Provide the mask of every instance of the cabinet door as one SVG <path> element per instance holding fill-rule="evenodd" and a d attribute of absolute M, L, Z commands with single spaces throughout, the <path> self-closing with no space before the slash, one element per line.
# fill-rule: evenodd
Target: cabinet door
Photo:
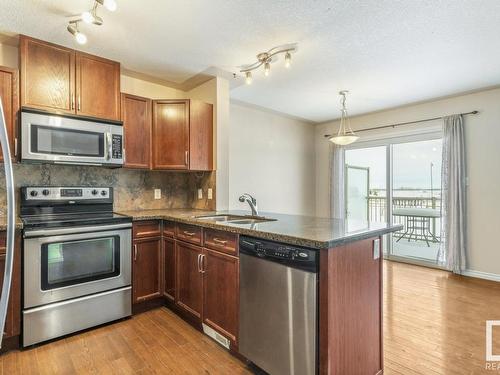
<path fill-rule="evenodd" d="M 153 169 L 172 169 L 183 170 L 188 169 L 189 165 L 189 100 L 167 101 L 153 101 Z"/>
<path fill-rule="evenodd" d="M 75 51 L 73 50 L 35 39 L 21 36 L 20 40 L 21 88 L 21 105 L 43 109 L 67 113 L 75 113 Z"/>
<path fill-rule="evenodd" d="M 200 257 L 202 253 L 202 248 L 194 245 L 176 241 L 176 254 L 176 304 L 182 309 L 198 320 L 201 320 L 202 312 L 202 275 L 200 271 L 199 264 Z"/>
<path fill-rule="evenodd" d="M 237 341 L 239 304 L 239 258 L 220 253 L 212 250 L 204 249 L 203 270 L 203 322 L 211 327 L 232 341 L 234 346 Z"/>
<path fill-rule="evenodd" d="M 131 168 L 140 168 L 149 169 L 151 166 L 151 149 L 150 145 L 151 141 L 151 100 L 149 99 L 128 94 L 121 94 L 121 118 L 123 122 L 124 131 L 125 159 L 125 166 Z"/>
<path fill-rule="evenodd" d="M 213 105 L 196 100 L 190 100 L 190 123 L 189 130 L 190 134 L 189 139 L 190 144 L 189 149 L 190 153 L 189 158 L 189 170 L 206 171 L 213 170 Z"/>
<path fill-rule="evenodd" d="M 161 238 L 149 238 L 134 241 L 133 255 L 133 302 L 136 303 L 156 298 L 161 295 Z"/>
<path fill-rule="evenodd" d="M 18 84 L 18 74 L 17 70 L 4 67 L 0 67 L 0 96 L 2 103 L 7 130 L 9 137 L 9 141 L 11 152 L 11 156 L 14 160 L 17 155 L 16 154 L 16 129 L 17 114 L 19 109 Z M 0 161 L 3 161 L 3 155 L 0 147 Z"/>
<path fill-rule="evenodd" d="M 164 296 L 170 300 L 174 301 L 175 297 L 175 241 L 170 238 L 163 238 L 163 286 L 164 284 L 163 292 Z"/>
<path fill-rule="evenodd" d="M 4 332 L 4 337 L 10 337 L 20 335 L 21 299 L 21 256 L 20 237 L 16 235 L 15 244 L 15 250 L 13 274 L 9 299 L 8 309 Z M 3 285 L 3 281 L 5 266 L 6 250 L 5 246 L 6 242 L 6 233 L 1 231 L 0 236 L 0 291 Z"/>
<path fill-rule="evenodd" d="M 77 114 L 105 119 L 116 120 L 120 120 L 120 63 L 99 57 L 79 52 L 76 52 L 76 70 Z"/>

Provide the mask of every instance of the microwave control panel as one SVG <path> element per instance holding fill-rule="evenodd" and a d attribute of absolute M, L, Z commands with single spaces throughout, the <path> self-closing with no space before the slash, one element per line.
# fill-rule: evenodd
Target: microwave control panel
<path fill-rule="evenodd" d="M 112 158 L 115 159 L 122 159 L 123 157 L 123 151 L 122 153 L 123 148 L 122 135 L 113 134 L 112 137 Z"/>

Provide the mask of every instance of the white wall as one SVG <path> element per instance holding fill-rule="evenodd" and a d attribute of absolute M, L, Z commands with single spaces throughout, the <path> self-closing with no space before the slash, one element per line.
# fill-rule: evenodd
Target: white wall
<path fill-rule="evenodd" d="M 314 125 L 274 113 L 253 108 L 239 104 L 231 103 L 230 109 L 229 176 L 229 209 L 249 209 L 248 204 L 238 202 L 238 197 L 243 193 L 247 192 L 257 197 L 260 211 L 309 215 L 314 215 L 315 211 L 314 136 Z"/>
<path fill-rule="evenodd" d="M 469 235 L 468 239 L 469 259 L 468 269 L 478 272 L 472 275 L 495 278 L 497 274 L 500 281 L 500 247 L 496 241 L 500 227 L 500 89 L 492 89 L 480 92 L 403 107 L 352 118 L 351 125 L 356 129 L 385 125 L 397 122 L 409 121 L 477 110 L 481 112 L 477 115 L 465 117 L 466 138 L 466 147 L 469 183 L 468 190 L 468 223 Z M 328 188 L 328 143 L 322 135 L 331 133 L 337 128 L 338 122 L 317 125 L 315 134 L 316 152 L 316 215 L 321 216 L 328 216 Z"/>

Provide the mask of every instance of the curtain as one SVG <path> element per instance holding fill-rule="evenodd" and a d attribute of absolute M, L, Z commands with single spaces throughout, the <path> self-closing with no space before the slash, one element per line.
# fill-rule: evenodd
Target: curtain
<path fill-rule="evenodd" d="M 438 261 L 444 266 L 455 273 L 461 273 L 466 267 L 466 176 L 465 153 L 464 126 L 461 114 L 444 117 L 443 132 L 442 179 L 442 215 L 441 242 L 440 249 L 438 253 Z"/>
<path fill-rule="evenodd" d="M 344 147 L 331 143 L 330 146 L 330 207 L 331 218 L 345 219 L 345 202 L 344 198 L 345 178 L 345 160 Z"/>

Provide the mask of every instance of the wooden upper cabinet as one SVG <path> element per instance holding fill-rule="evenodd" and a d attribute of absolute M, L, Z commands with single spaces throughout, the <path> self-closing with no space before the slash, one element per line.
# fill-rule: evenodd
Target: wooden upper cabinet
<path fill-rule="evenodd" d="M 11 158 L 15 159 L 16 155 L 16 128 L 17 114 L 19 106 L 19 98 L 18 94 L 19 90 L 18 83 L 18 70 L 5 67 L 0 67 L 0 96 L 3 108 L 9 140 L 11 154 Z M 0 161 L 3 161 L 3 155 L 0 146 Z"/>
<path fill-rule="evenodd" d="M 189 150 L 190 148 L 189 167 L 190 170 L 205 171 L 213 170 L 213 105 L 197 100 L 190 100 L 190 135 Z"/>
<path fill-rule="evenodd" d="M 125 159 L 125 167 L 134 168 L 143 168 L 147 169 L 151 167 L 151 123 L 152 119 L 151 108 L 151 100 L 146 98 L 141 97 L 128 94 L 121 94 L 121 120 L 123 121 L 124 133 Z"/>
<path fill-rule="evenodd" d="M 185 170 L 189 168 L 189 100 L 155 100 L 153 106 L 153 140 L 152 144 L 153 152 L 153 169 L 172 169 Z"/>
<path fill-rule="evenodd" d="M 77 114 L 105 119 L 116 120 L 120 120 L 120 64 L 116 62 L 99 57 L 80 52 L 76 52 L 76 102 Z"/>
<path fill-rule="evenodd" d="M 69 113 L 75 113 L 75 51 L 71 49 L 66 48 L 49 43 L 24 36 L 20 36 L 20 43 L 21 89 L 21 105 L 47 110 Z"/>
<path fill-rule="evenodd" d="M 213 170 L 213 105 L 195 100 L 154 100 L 153 105 L 153 136 L 152 144 L 153 152 L 152 161 L 153 169 L 169 169 L 202 171 Z"/>
<path fill-rule="evenodd" d="M 91 55 L 25 36 L 20 36 L 21 91 L 21 105 L 24 106 L 62 113 L 74 114 L 112 120 L 120 120 L 120 63 Z"/>

